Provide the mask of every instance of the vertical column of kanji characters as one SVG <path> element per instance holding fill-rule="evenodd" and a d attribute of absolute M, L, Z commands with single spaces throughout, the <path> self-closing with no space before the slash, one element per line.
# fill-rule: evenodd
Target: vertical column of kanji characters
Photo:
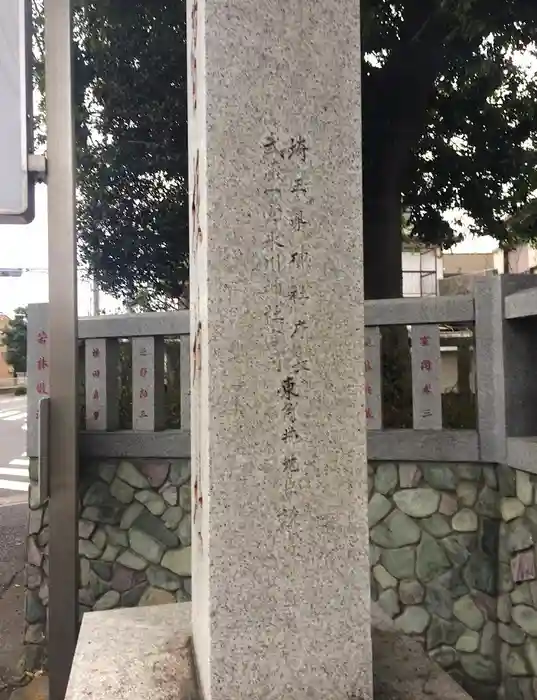
<path fill-rule="evenodd" d="M 116 430 L 119 423 L 117 380 L 118 366 L 118 344 L 116 340 L 100 338 L 85 340 L 85 394 L 86 398 L 85 415 L 86 430 Z"/>
<path fill-rule="evenodd" d="M 309 299 L 308 283 L 311 278 L 311 254 L 309 249 L 311 232 L 312 212 L 308 210 L 313 202 L 309 188 L 308 169 L 310 165 L 308 140 L 303 134 L 296 134 L 288 136 L 283 152 L 288 164 L 287 175 L 284 185 L 288 204 L 285 222 L 289 247 L 283 287 L 284 298 L 287 309 L 286 343 L 290 350 L 288 364 L 281 383 L 280 395 L 285 399 L 283 411 L 289 422 L 282 436 L 286 449 L 282 462 L 286 479 L 285 488 L 291 494 L 300 488 L 300 482 L 311 466 L 312 456 L 307 447 L 309 425 L 303 409 L 311 399 L 309 376 L 311 369 L 308 355 L 309 341 L 309 314 L 306 307 Z M 284 524 L 291 525 L 298 513 L 291 503 L 281 514 Z M 295 451 L 295 442 L 299 450 Z"/>
<path fill-rule="evenodd" d="M 163 338 L 143 337 L 132 338 L 132 409 L 133 431 L 151 431 L 163 429 L 164 421 L 164 345 Z"/>
<path fill-rule="evenodd" d="M 85 417 L 87 430 L 106 430 L 107 426 L 106 421 L 106 353 L 105 339 L 93 339 L 85 341 L 85 383 L 86 405 Z"/>
<path fill-rule="evenodd" d="M 381 362 L 381 335 L 379 327 L 370 327 L 365 329 L 365 405 L 367 424 L 367 430 L 380 430 L 382 427 L 382 407 L 381 384 L 382 371 Z"/>
<path fill-rule="evenodd" d="M 37 456 L 38 450 L 38 420 L 39 402 L 41 398 L 49 395 L 49 364 L 50 356 L 49 351 L 48 316 L 46 304 L 33 304 L 28 306 L 28 338 L 27 342 L 28 390 L 28 413 L 27 422 L 28 456 L 33 457 Z"/>
<path fill-rule="evenodd" d="M 440 341 L 440 333 L 437 325 L 414 325 L 411 330 L 412 376 L 413 411 L 413 429 L 431 429 L 438 430 L 442 428 L 441 360 Z"/>
<path fill-rule="evenodd" d="M 278 515 L 283 527 L 290 528 L 299 512 L 291 496 L 297 492 L 307 457 L 303 442 L 307 435 L 300 427 L 299 403 L 307 402 L 309 362 L 305 349 L 308 343 L 308 315 L 305 305 L 309 299 L 308 286 L 310 255 L 308 248 L 308 225 L 307 210 L 312 202 L 308 192 L 307 170 L 308 166 L 308 145 L 304 135 L 293 135 L 279 140 L 275 134 L 268 134 L 262 145 L 262 161 L 265 173 L 266 234 L 262 251 L 265 269 L 269 279 L 271 303 L 264 309 L 268 327 L 268 336 L 274 362 L 280 377 L 278 392 L 281 402 L 281 431 L 280 464 L 283 474 L 284 503 Z"/>

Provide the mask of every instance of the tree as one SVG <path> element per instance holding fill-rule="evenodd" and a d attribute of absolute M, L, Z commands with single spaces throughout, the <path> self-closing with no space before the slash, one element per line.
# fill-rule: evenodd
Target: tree
<path fill-rule="evenodd" d="M 102 289 L 123 299 L 131 307 L 149 309 L 180 308 L 188 275 L 188 168 L 186 100 L 186 40 L 185 3 L 177 0 L 86 0 L 76 4 L 74 20 L 76 46 L 75 65 L 76 131 L 78 157 L 78 217 L 80 261 L 89 267 Z M 33 0 L 38 87 L 44 93 L 43 0 Z"/>
<path fill-rule="evenodd" d="M 173 300 L 182 297 L 184 281 L 188 278 L 188 157 L 187 153 L 185 7 L 182 2 L 155 0 L 97 0 L 89 3 L 78 13 L 80 87 L 89 85 L 93 97 L 82 112 L 78 132 L 80 163 L 79 185 L 80 197 L 79 216 L 83 257 L 95 271 L 103 288 L 117 291 L 129 300 L 139 296 L 140 287 L 150 285 L 153 292 Z M 136 278 L 124 274 L 127 268 L 136 270 Z"/>
<path fill-rule="evenodd" d="M 139 295 L 140 287 L 149 285 L 154 294 L 175 300 L 183 296 L 183 282 L 188 278 L 188 214 L 187 197 L 188 161 L 187 150 L 185 8 L 183 3 L 158 0 L 98 0 L 86 4 L 77 14 L 79 53 L 77 64 L 79 95 L 91 93 L 91 100 L 83 102 L 78 131 L 81 252 L 84 259 L 96 273 L 102 287 L 131 301 Z M 135 275 L 124 274 L 128 269 L 135 270 Z"/>
<path fill-rule="evenodd" d="M 406 212 L 412 237 L 446 246 L 456 240 L 457 232 L 445 221 L 444 212 L 454 208 L 471 215 L 473 233 L 494 235 L 502 245 L 511 245 L 518 236 L 533 238 L 535 227 L 507 225 L 533 198 L 537 185 L 537 84 L 520 57 L 535 54 L 537 7 L 533 0 L 362 0 L 362 41 L 365 288 L 368 298 L 401 295 L 401 213 Z M 79 124 L 81 242 L 83 258 L 98 270 L 103 289 L 132 299 L 140 286 L 165 297 L 180 297 L 186 277 L 188 237 L 186 117 L 186 68 L 184 4 L 167 0 L 86 0 L 77 11 L 77 92 Z"/>
<path fill-rule="evenodd" d="M 2 332 L 2 341 L 7 350 L 6 355 L 6 360 L 7 364 L 11 365 L 15 373 L 25 373 L 27 365 L 27 307 L 19 307 L 15 309 L 14 318 L 10 320 L 8 325 Z"/>
<path fill-rule="evenodd" d="M 391 3 L 384 0 L 366 0 L 363 17 L 363 87 L 364 209 L 366 293 L 371 298 L 400 295 L 401 265 L 400 249 L 401 209 L 409 213 L 412 234 L 426 241 L 445 245 L 455 240 L 455 233 L 442 216 L 445 211 L 455 206 L 472 216 L 472 233 L 493 235 L 500 243 L 517 233 L 507 231 L 504 220 L 532 199 L 536 187 L 537 87 L 520 61 L 520 52 L 535 53 L 533 43 L 537 34 L 537 7 L 529 0 L 399 0 Z"/>

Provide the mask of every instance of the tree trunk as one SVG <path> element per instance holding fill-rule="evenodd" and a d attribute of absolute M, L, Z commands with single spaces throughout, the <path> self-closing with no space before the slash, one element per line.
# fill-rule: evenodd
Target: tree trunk
<path fill-rule="evenodd" d="M 417 0 L 407 7 L 401 42 L 396 50 L 392 52 L 381 70 L 364 70 L 362 117 L 363 192 L 364 200 L 364 270 L 366 299 L 396 298 L 402 296 L 402 191 L 408 180 L 414 151 L 427 124 L 428 110 L 434 97 L 434 85 L 441 68 L 444 54 L 442 40 L 447 30 L 441 19 L 437 21 L 435 0 Z"/>
<path fill-rule="evenodd" d="M 388 157 L 382 158 L 384 149 L 380 146 L 375 159 L 371 141 L 363 148 L 369 150 L 364 169 L 364 284 L 365 298 L 369 300 L 397 298 L 402 296 L 402 269 L 401 194 L 396 169 Z M 409 428 L 412 424 L 411 376 L 408 333 L 405 326 L 382 327 L 382 377 L 383 425 L 387 428 Z"/>
<path fill-rule="evenodd" d="M 472 351 L 470 343 L 463 339 L 458 346 L 457 359 L 457 388 L 459 395 L 467 397 L 471 395 L 471 382 L 470 382 L 472 371 Z"/>
<path fill-rule="evenodd" d="M 382 185 L 374 182 L 378 178 L 368 177 L 364 171 L 364 206 L 363 225 L 364 247 L 364 290 L 366 299 L 398 298 L 402 296 L 402 220 L 400 188 L 397 183 L 386 182 Z"/>
<path fill-rule="evenodd" d="M 426 125 L 427 111 L 434 92 L 434 81 L 441 67 L 443 27 L 433 21 L 436 3 L 430 0 L 410 3 L 410 10 L 406 15 L 403 38 L 398 50 L 392 53 L 381 71 L 364 72 L 362 115 L 363 133 L 363 184 L 364 290 L 366 299 L 391 299 L 402 297 L 402 190 L 411 162 L 412 154 Z M 412 386 L 408 331 L 405 325 L 382 328 L 383 415 L 384 427 L 407 428 L 412 426 Z"/>

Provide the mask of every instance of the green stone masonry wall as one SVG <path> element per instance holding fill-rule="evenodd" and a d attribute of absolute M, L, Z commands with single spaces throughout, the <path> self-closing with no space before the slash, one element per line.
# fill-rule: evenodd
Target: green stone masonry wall
<path fill-rule="evenodd" d="M 501 466 L 498 470 L 500 492 L 501 524 L 499 546 L 499 570 L 498 627 L 502 673 L 502 687 L 499 697 L 508 700 L 534 700 L 537 696 L 537 577 L 536 573 L 537 515 L 537 477 L 524 472 Z"/>
<path fill-rule="evenodd" d="M 79 606 L 80 616 L 88 611 L 185 601 L 191 598 L 191 525 L 190 460 L 141 460 L 117 461 L 82 465 L 80 489 L 79 551 L 80 555 L 80 575 Z M 45 663 L 46 649 L 46 627 L 48 596 L 48 511 L 37 502 L 37 484 L 31 477 L 29 528 L 27 545 L 24 666 L 31 671 Z M 30 472 L 33 478 L 36 464 L 32 461 Z"/>
<path fill-rule="evenodd" d="M 371 588 L 373 597 L 403 632 L 419 640 L 432 657 L 477 699 L 537 700 L 537 477 L 506 467 L 491 465 L 424 463 L 371 463 L 369 467 L 369 515 L 371 550 Z M 87 611 L 188 600 L 191 594 L 190 465 L 189 460 L 113 460 L 82 465 L 80 493 L 79 549 L 80 553 L 80 615 Z M 25 636 L 26 648 L 24 664 L 31 671 L 45 661 L 48 594 L 48 512 L 38 504 L 32 459 L 26 578 Z"/>
<path fill-rule="evenodd" d="M 474 464 L 406 463 L 372 463 L 369 468 L 369 515 L 371 550 L 371 582 L 372 596 L 403 632 L 420 640 L 431 656 L 476 698 L 486 700 L 496 698 L 500 675 L 496 608 L 497 596 L 497 554 L 499 527 L 499 493 L 495 467 Z"/>

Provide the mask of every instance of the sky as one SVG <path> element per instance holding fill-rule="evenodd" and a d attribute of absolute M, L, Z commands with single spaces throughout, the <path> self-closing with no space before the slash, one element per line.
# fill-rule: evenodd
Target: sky
<path fill-rule="evenodd" d="M 477 237 L 467 236 L 461 243 L 454 246 L 451 251 L 455 253 L 485 253 L 492 252 L 498 249 L 498 244 L 496 240 L 489 236 L 485 236 Z"/>
<path fill-rule="evenodd" d="M 2 244 L 0 248 L 0 268 L 32 268 L 35 272 L 26 272 L 19 278 L 0 278 L 0 313 L 11 315 L 16 307 L 36 303 L 48 301 L 48 259 L 46 185 L 37 185 L 36 190 L 36 217 L 30 225 L 0 225 L 0 235 Z M 477 238 L 468 237 L 460 244 L 453 247 L 452 252 L 490 252 L 498 248 L 495 239 L 485 236 Z M 91 285 L 79 272 L 79 316 L 91 316 L 92 296 Z M 100 294 L 100 307 L 108 313 L 114 313 L 120 305 L 118 301 L 108 295 Z"/>
<path fill-rule="evenodd" d="M 34 221 L 27 225 L 0 225 L 0 268 L 32 268 L 35 272 L 24 272 L 20 278 L 0 278 L 0 312 L 11 316 L 16 307 L 36 303 L 48 301 L 48 248 L 47 225 L 46 185 L 36 185 L 36 213 Z M 79 316 L 91 315 L 92 295 L 91 285 L 79 272 Z M 110 296 L 100 294 L 100 305 L 108 313 L 114 312 L 120 304 Z"/>

